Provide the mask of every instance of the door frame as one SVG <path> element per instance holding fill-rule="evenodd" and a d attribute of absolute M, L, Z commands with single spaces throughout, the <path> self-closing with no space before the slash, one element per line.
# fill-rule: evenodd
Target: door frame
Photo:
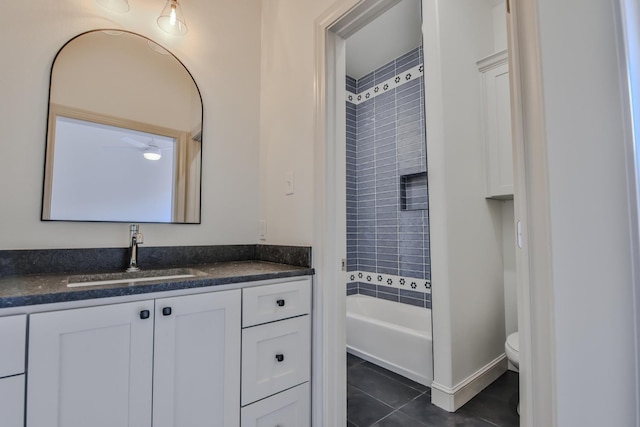
<path fill-rule="evenodd" d="M 634 300 L 635 334 L 636 396 L 640 396 L 640 84 L 636 82 L 640 74 L 640 45 L 637 41 L 640 35 L 640 2 L 633 0 L 619 0 L 614 3 L 615 10 L 619 55 L 621 64 L 620 71 L 620 79 L 623 83 L 622 94 L 624 102 L 623 109 L 625 125 L 625 141 L 627 182 L 629 187 L 630 219 L 630 229 L 631 235 Z M 640 405 L 636 405 L 636 420 L 640 423 Z"/>
<path fill-rule="evenodd" d="M 315 205 L 313 262 L 316 272 L 316 284 L 314 292 L 314 352 L 312 417 L 314 426 L 343 425 L 346 419 L 346 352 L 345 313 L 346 299 L 341 261 L 345 256 L 345 162 L 344 71 L 344 61 L 345 39 L 397 3 L 400 0 L 338 0 L 315 20 L 315 85 L 314 174 Z M 539 36 L 536 18 L 536 0 L 517 2 L 506 0 L 511 9 L 507 16 L 509 32 L 512 102 L 512 124 L 514 156 L 515 219 L 519 224 L 521 247 L 516 254 L 519 299 L 518 303 L 521 351 L 520 374 L 521 422 L 522 426 L 555 425 L 555 381 L 551 269 L 549 248 L 550 228 L 548 213 L 548 189 L 545 174 L 546 159 L 540 64 L 538 53 Z M 431 10 L 437 10 L 438 0 L 422 0 L 424 6 L 429 1 Z M 532 289 L 529 282 L 544 283 Z M 527 231 L 533 228 L 536 235 Z"/>
<path fill-rule="evenodd" d="M 335 426 L 344 425 L 346 418 L 346 309 L 345 274 L 341 268 L 342 260 L 346 258 L 346 132 L 345 67 L 345 39 L 399 2 L 401 0 L 339 0 L 315 20 L 315 66 L 314 179 L 315 203 L 313 263 L 315 270 L 314 302 L 313 379 L 312 421 L 314 426 Z"/>

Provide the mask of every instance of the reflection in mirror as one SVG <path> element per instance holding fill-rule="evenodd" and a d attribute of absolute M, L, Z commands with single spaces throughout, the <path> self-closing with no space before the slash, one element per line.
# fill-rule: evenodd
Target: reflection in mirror
<path fill-rule="evenodd" d="M 202 104 L 199 92 L 190 74 L 176 58 L 157 44 L 143 37 L 128 32 L 94 31 L 75 37 L 60 50 L 52 66 L 42 220 L 185 223 L 200 223 L 200 206 Z"/>

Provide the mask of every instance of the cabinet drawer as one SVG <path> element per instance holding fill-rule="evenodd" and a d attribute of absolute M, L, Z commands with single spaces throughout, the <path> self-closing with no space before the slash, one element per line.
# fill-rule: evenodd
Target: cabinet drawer
<path fill-rule="evenodd" d="M 243 327 L 251 326 L 274 321 L 310 313 L 311 303 L 311 286 L 310 279 L 256 287 L 243 289 Z"/>
<path fill-rule="evenodd" d="M 24 427 L 25 381 L 25 374 L 0 379 L 0 415 L 1 419 L 0 424 L 4 427 Z"/>
<path fill-rule="evenodd" d="M 310 324 L 309 315 L 244 329 L 242 333 L 242 402 L 243 406 L 302 383 L 308 381 L 310 376 Z"/>
<path fill-rule="evenodd" d="M 14 316 L 0 317 L 0 378 L 2 377 L 24 373 L 25 369 L 26 327 L 26 315 L 18 315 Z"/>
<path fill-rule="evenodd" d="M 303 384 L 247 406 L 241 409 L 241 427 L 277 426 L 282 427 L 301 427 L 310 426 L 310 407 L 309 382 Z"/>

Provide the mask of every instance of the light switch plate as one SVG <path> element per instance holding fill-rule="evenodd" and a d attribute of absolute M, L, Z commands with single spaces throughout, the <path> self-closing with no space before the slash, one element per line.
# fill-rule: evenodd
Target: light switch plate
<path fill-rule="evenodd" d="M 267 239 L 267 221 L 265 220 L 260 220 L 259 223 L 259 239 L 263 241 Z"/>
<path fill-rule="evenodd" d="M 285 195 L 290 195 L 294 194 L 294 173 L 293 171 L 289 171 L 285 173 Z"/>

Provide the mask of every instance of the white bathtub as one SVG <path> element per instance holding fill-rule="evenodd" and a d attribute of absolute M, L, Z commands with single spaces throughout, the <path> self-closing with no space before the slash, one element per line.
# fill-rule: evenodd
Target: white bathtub
<path fill-rule="evenodd" d="M 363 295 L 356 294 L 347 296 L 347 351 L 370 362 L 385 368 L 427 386 L 431 386 L 433 379 L 431 310 L 406 304 L 393 302 Z"/>

